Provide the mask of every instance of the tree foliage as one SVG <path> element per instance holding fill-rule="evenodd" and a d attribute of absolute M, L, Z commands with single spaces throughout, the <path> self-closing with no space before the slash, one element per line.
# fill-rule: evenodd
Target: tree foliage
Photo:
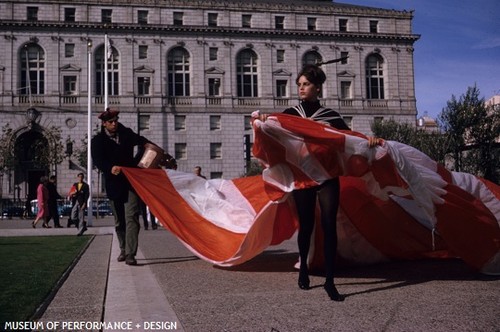
<path fill-rule="evenodd" d="M 421 151 L 437 162 L 444 164 L 447 152 L 448 140 L 447 136 L 443 135 L 438 132 L 428 132 L 417 128 L 414 124 L 406 123 L 399 123 L 392 119 L 384 121 L 375 121 L 371 127 L 372 131 L 376 137 L 380 137 L 386 140 L 391 140 L 400 142 L 411 146 Z"/>
<path fill-rule="evenodd" d="M 372 124 L 372 131 L 375 136 L 390 140 L 394 140 L 412 146 L 426 154 L 431 158 L 454 171 L 466 172 L 483 177 L 495 183 L 499 183 L 500 177 L 500 107 L 496 106 L 487 106 L 483 98 L 479 97 L 479 90 L 476 86 L 468 88 L 467 92 L 458 99 L 453 95 L 437 118 L 439 131 L 429 132 L 421 130 L 412 124 L 404 123 L 398 123 L 393 120 L 377 121 Z"/>
<path fill-rule="evenodd" d="M 500 110 L 498 106 L 486 106 L 484 98 L 480 98 L 480 90 L 475 86 L 468 88 L 467 92 L 457 99 L 454 95 L 438 117 L 438 122 L 441 128 L 445 131 L 449 138 L 449 151 L 452 155 L 454 164 L 453 170 L 471 173 L 485 178 L 496 183 L 500 181 L 500 153 L 499 149 L 500 143 Z"/>
<path fill-rule="evenodd" d="M 8 123 L 3 126 L 2 131 L 2 135 L 0 138 L 0 174 L 3 174 L 15 168 L 16 163 L 15 158 L 12 139 L 13 134 L 13 130 Z"/>

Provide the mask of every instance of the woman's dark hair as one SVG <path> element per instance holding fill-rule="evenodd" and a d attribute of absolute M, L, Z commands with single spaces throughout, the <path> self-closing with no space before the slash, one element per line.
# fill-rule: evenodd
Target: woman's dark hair
<path fill-rule="evenodd" d="M 326 79 L 326 75 L 320 67 L 316 65 L 308 64 L 310 65 L 305 65 L 299 73 L 297 77 L 296 82 L 298 85 L 298 81 L 301 76 L 305 76 L 307 80 L 312 83 L 316 86 L 320 86 L 324 83 Z"/>

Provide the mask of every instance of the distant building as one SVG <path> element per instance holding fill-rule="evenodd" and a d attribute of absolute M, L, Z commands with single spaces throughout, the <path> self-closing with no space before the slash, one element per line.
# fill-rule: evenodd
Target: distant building
<path fill-rule="evenodd" d="M 253 140 L 250 119 L 251 111 L 278 112 L 297 103 L 296 75 L 304 64 L 344 57 L 344 61 L 324 66 L 328 78 L 322 90 L 323 104 L 341 112 L 353 130 L 369 134 L 372 121 L 388 118 L 414 123 L 417 114 L 414 83 L 414 44 L 420 37 L 412 32 L 413 12 L 371 8 L 328 1 L 273 0 L 235 1 L 168 0 L 60 1 L 54 0 L 0 1 L 0 113 L 2 126 L 8 123 L 13 132 L 8 142 L 14 147 L 18 163 L 1 178 L 2 197 L 33 197 L 40 174 L 57 173 L 61 192 L 69 187 L 80 167 L 74 152 L 81 148 L 87 131 L 87 107 L 90 95 L 93 128 L 99 129 L 97 114 L 104 110 L 104 35 L 108 34 L 112 48 L 109 57 L 109 106 L 121 110 L 120 121 L 157 143 L 177 159 L 179 170 L 189 172 L 197 165 L 201 165 L 209 178 L 235 178 L 245 173 L 249 156 L 247 152 Z M 33 147 L 41 145 L 49 151 L 61 148 L 60 142 L 68 151 L 65 162 L 41 166 L 33 162 Z M 96 173 L 91 181 L 95 192 L 103 189 Z M 53 134 L 60 130 L 60 140 Z"/>
<path fill-rule="evenodd" d="M 424 115 L 418 118 L 417 121 L 417 128 L 428 132 L 432 132 L 439 131 L 439 128 L 436 120 L 428 115 L 427 112 L 424 112 Z"/>

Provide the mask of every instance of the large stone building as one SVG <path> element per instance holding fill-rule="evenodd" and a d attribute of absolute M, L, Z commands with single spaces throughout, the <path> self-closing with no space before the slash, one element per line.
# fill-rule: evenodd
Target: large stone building
<path fill-rule="evenodd" d="M 385 118 L 415 123 L 417 114 L 414 84 L 413 46 L 419 37 L 412 32 L 413 12 L 371 8 L 328 1 L 286 0 L 162 0 L 73 0 L 5 1 L 0 2 L 0 110 L 3 152 L 13 151 L 16 158 L 13 168 L 4 169 L 1 185 L 3 198 L 24 198 L 26 194 L 33 196 L 40 174 L 58 174 L 60 192 L 66 192 L 80 168 L 84 170 L 75 153 L 85 148 L 88 108 L 92 111 L 91 128 L 99 129 L 98 113 L 107 105 L 120 110 L 120 121 L 155 142 L 176 157 L 181 171 L 190 172 L 199 164 L 208 177 L 234 178 L 245 174 L 248 156 L 246 149 L 253 140 L 249 121 L 251 111 L 278 112 L 297 103 L 296 76 L 302 65 L 349 56 L 342 61 L 323 66 L 328 78 L 322 90 L 323 104 L 340 112 L 353 129 L 369 135 L 372 121 Z M 95 194 L 103 190 L 96 172 L 92 182 Z M 104 65 L 108 62 L 108 98 L 105 98 Z M 47 162 L 38 161 L 41 149 L 50 154 Z M 109 37 L 111 51 L 104 55 L 105 34 Z"/>

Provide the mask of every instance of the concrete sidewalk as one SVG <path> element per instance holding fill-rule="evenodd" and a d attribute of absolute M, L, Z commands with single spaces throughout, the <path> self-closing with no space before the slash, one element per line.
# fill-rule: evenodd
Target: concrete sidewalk
<path fill-rule="evenodd" d="M 302 291 L 296 286 L 297 272 L 293 267 L 297 259 L 296 244 L 294 238 L 270 249 L 247 263 L 231 268 L 216 267 L 196 257 L 165 229 L 140 231 L 138 266 L 128 266 L 115 260 L 119 253 L 111 224 L 104 221 L 95 224 L 86 234 L 95 234 L 94 238 L 42 316 L 39 322 L 82 323 L 60 331 L 96 330 L 83 325 L 90 323 L 105 323 L 103 330 L 116 331 L 184 330 L 191 331 L 500 331 L 500 278 L 481 275 L 473 271 L 459 260 L 433 261 L 395 262 L 373 266 L 340 268 L 336 280 L 339 291 L 347 296 L 345 303 L 330 302 L 322 287 L 323 277 L 311 276 L 312 290 Z M 21 225 L 27 221 L 13 222 L 1 220 L 0 235 L 55 235 L 69 233 L 75 234 L 77 229 L 30 229 Z"/>

